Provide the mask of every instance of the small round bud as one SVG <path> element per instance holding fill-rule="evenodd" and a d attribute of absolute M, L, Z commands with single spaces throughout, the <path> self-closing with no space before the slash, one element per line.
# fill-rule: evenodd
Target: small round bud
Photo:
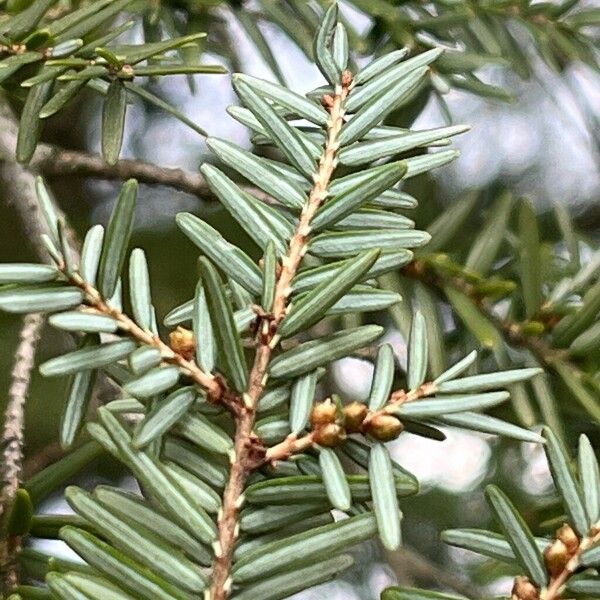
<path fill-rule="evenodd" d="M 313 436 L 315 443 L 328 447 L 335 447 L 345 440 L 346 436 L 346 433 L 343 427 L 334 423 L 330 423 L 320 427 L 314 432 Z"/>
<path fill-rule="evenodd" d="M 329 400 L 315 405 L 312 410 L 310 419 L 313 430 L 323 425 L 335 423 L 337 415 L 337 410 L 335 405 Z"/>
<path fill-rule="evenodd" d="M 321 102 L 324 107 L 324 108 L 329 109 L 333 106 L 334 102 L 334 101 L 333 97 L 329 94 L 324 94 L 321 100 Z"/>
<path fill-rule="evenodd" d="M 126 64 L 121 67 L 120 71 L 125 75 L 130 78 L 133 78 L 135 74 L 134 70 L 132 66 L 128 64 Z"/>
<path fill-rule="evenodd" d="M 539 591 L 527 577 L 519 576 L 515 580 L 512 592 L 512 600 L 539 600 Z"/>
<path fill-rule="evenodd" d="M 557 539 L 563 542 L 570 556 L 575 553 L 579 546 L 580 542 L 579 538 L 575 532 L 568 524 L 564 524 L 562 527 L 557 530 L 556 535 Z"/>
<path fill-rule="evenodd" d="M 360 431 L 364 420 L 368 413 L 368 409 L 366 405 L 360 402 L 354 402 L 344 407 L 345 427 L 348 433 L 356 433 Z"/>
<path fill-rule="evenodd" d="M 565 568 L 569 560 L 569 554 L 567 550 L 567 546 L 559 539 L 557 539 L 544 551 L 544 556 L 546 567 L 549 573 L 554 577 L 558 576 Z"/>
<path fill-rule="evenodd" d="M 190 360 L 194 357 L 196 345 L 193 332 L 180 326 L 178 326 L 176 330 L 172 331 L 169 335 L 170 346 L 173 351 L 183 356 L 186 360 Z"/>
<path fill-rule="evenodd" d="M 366 427 L 368 433 L 374 438 L 380 441 L 390 441 L 396 439 L 401 434 L 404 429 L 403 424 L 396 418 L 390 415 L 384 414 L 377 414 L 367 422 Z"/>

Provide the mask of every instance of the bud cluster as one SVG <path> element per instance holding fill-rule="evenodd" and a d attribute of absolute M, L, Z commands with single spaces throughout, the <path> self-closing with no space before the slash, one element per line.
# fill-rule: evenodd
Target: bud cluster
<path fill-rule="evenodd" d="M 313 408 L 310 419 L 313 432 L 313 437 L 316 443 L 324 446 L 331 447 L 338 445 L 346 438 L 346 432 L 343 426 L 338 423 L 338 409 L 331 399 L 328 399 L 323 402 L 318 404 Z"/>
<path fill-rule="evenodd" d="M 579 547 L 580 541 L 573 529 L 568 524 L 564 524 L 556 533 L 556 540 L 544 551 L 544 557 L 547 570 L 552 577 L 556 577 L 562 573 L 567 566 L 568 562 L 575 554 Z"/>
<path fill-rule="evenodd" d="M 360 402 L 354 402 L 340 409 L 329 399 L 313 407 L 311 415 L 314 442 L 324 446 L 335 446 L 341 443 L 348 433 L 364 433 L 380 441 L 390 441 L 397 438 L 405 427 L 398 419 L 391 415 L 379 413 L 370 413 L 368 407 Z"/>
<path fill-rule="evenodd" d="M 515 579 L 511 594 L 511 600 L 540 600 L 540 593 L 538 588 L 525 576 L 520 576 Z"/>
<path fill-rule="evenodd" d="M 575 532 L 568 524 L 565 524 L 557 530 L 555 539 L 546 549 L 544 553 L 545 564 L 548 572 L 552 579 L 555 579 L 563 573 L 571 559 L 578 552 L 580 544 L 580 540 Z M 540 600 L 540 591 L 526 576 L 519 576 L 515 580 L 511 596 L 511 600 Z"/>

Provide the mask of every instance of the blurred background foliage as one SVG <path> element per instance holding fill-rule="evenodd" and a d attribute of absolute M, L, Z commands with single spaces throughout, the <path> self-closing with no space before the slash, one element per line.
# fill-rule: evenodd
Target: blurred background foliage
<path fill-rule="evenodd" d="M 408 181 L 403 189 L 420 200 L 418 209 L 410 214 L 420 228 L 433 227 L 439 236 L 419 257 L 422 271 L 384 282 L 400 288 L 406 300 L 389 313 L 373 317 L 389 326 L 388 337 L 405 365 L 405 336 L 413 304 L 435 305 L 446 340 L 438 354 L 439 365 L 472 348 L 483 348 L 483 369 L 540 361 L 538 353 L 525 351 L 517 336 L 543 338 L 549 327 L 523 296 L 523 278 L 541 277 L 545 296 L 563 277 L 575 274 L 596 249 L 600 222 L 600 81 L 598 73 L 600 9 L 594 0 L 531 1 L 525 0 L 351 0 L 340 2 L 357 66 L 373 55 L 404 47 L 414 54 L 439 45 L 448 50 L 432 71 L 429 82 L 407 107 L 389 117 L 389 124 L 427 128 L 451 122 L 472 124 L 472 131 L 457 140 L 462 156 L 452 165 Z M 180 46 L 165 63 L 160 55 L 149 60 L 147 65 L 184 65 L 179 74 L 125 79 L 170 105 L 168 111 L 134 93 L 130 97 L 121 156 L 196 171 L 201 162 L 211 160 L 202 136 L 176 116 L 178 112 L 209 133 L 253 146 L 247 130 L 224 110 L 234 101 L 229 74 L 204 74 L 198 65 L 209 64 L 285 82 L 305 93 L 322 83 L 310 61 L 311 41 L 326 0 L 256 0 L 252 1 L 186 0 L 132 0 L 87 31 L 78 32 L 91 53 L 67 66 L 78 72 L 93 62 L 109 67 L 94 75 L 40 128 L 41 142 L 93 154 L 101 149 L 103 102 L 108 81 L 121 76 L 123 65 L 113 65 L 93 44 L 123 25 L 123 32 L 107 46 L 148 43 L 206 32 L 208 37 Z M 470 589 L 464 577 L 451 575 L 459 563 L 477 587 L 511 574 L 439 543 L 438 532 L 445 527 L 487 526 L 490 516 L 483 501 L 482 487 L 492 480 L 510 494 L 536 531 L 558 513 L 541 449 L 448 429 L 445 443 L 406 434 L 396 445 L 396 458 L 424 482 L 421 496 L 404 501 L 406 543 L 426 558 L 384 556 L 375 543 L 361 547 L 357 570 L 330 588 L 333 597 L 367 598 L 389 581 Z M 202 216 L 255 258 L 258 250 L 218 204 L 163 186 L 144 185 L 141 191 L 133 243 L 146 249 L 159 316 L 193 295 L 197 253 L 174 227 L 174 213 L 188 209 Z M 501 416 L 529 426 L 549 421 L 571 441 L 582 430 L 599 442 L 600 381 L 598 375 L 598 344 L 575 361 L 586 377 L 584 395 L 551 370 L 550 386 L 515 390 L 516 401 Z M 79 235 L 94 223 L 107 221 L 119 183 L 96 177 L 58 175 L 46 179 Z M 35 376 L 27 409 L 26 452 L 31 457 L 56 439 L 65 382 Z M 36 50 L 42 55 L 2 80 L 3 93 L 18 114 L 29 89 L 21 84 L 47 66 L 55 39 L 12 39 L 3 27 L 8 15 L 40 5 L 30 0 L 0 1 L 0 35 Z M 36 261 L 17 213 L 3 201 L 0 205 L 0 261 Z M 367 362 L 349 358 L 337 365 L 325 383 L 331 391 L 342 391 L 347 398 L 361 397 L 369 386 L 371 367 Z M 1 314 L 0 389 L 7 389 L 21 319 Z M 508 316 L 521 330 L 491 329 L 472 317 L 474 307 L 439 292 L 447 283 L 486 305 L 502 324 Z M 519 236 L 539 229 L 538 262 L 524 273 Z M 46 3 L 42 25 L 94 2 L 60 0 Z M 71 342 L 47 327 L 39 351 L 40 363 Z M 487 260 L 472 254 L 480 232 L 498 242 L 496 252 Z M 120 477 L 111 463 L 102 462 L 87 475 L 102 480 Z M 481 292 L 475 271 L 495 278 L 496 290 Z M 5 61 L 14 47 L 2 40 Z M 438 286 L 422 285 L 423 273 Z M 73 59 L 82 46 L 74 47 L 68 56 Z"/>

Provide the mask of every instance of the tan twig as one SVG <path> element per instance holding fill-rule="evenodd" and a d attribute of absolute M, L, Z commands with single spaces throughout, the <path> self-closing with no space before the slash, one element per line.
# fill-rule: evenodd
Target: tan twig
<path fill-rule="evenodd" d="M 0 500 L 0 518 L 9 514 L 22 479 L 24 434 L 24 416 L 37 346 L 44 320 L 40 314 L 30 314 L 25 317 L 15 357 L 15 361 L 12 373 L 1 441 L 2 445 L 2 462 L 1 466 L 2 488 Z M 5 591 L 9 590 L 17 584 L 18 576 L 16 560 L 20 547 L 20 539 L 9 535 L 0 542 L 0 570 L 3 576 L 2 584 Z"/>
<path fill-rule="evenodd" d="M 14 366 L 11 375 L 11 383 L 8 394 L 8 401 L 5 413 L 4 429 L 2 436 L 3 457 L 2 468 L 2 478 L 5 485 L 3 493 L 13 497 L 19 484 L 22 470 L 22 459 L 24 416 L 24 409 L 29 388 L 37 343 L 39 339 L 43 322 L 42 315 L 35 313 L 26 316 L 21 330 L 19 344 L 16 350 Z"/>
<path fill-rule="evenodd" d="M 315 443 L 313 432 L 300 437 L 294 434 L 290 435 L 284 440 L 278 444 L 269 448 L 266 452 L 264 463 L 269 462 L 272 463 L 289 459 L 293 455 L 305 452 L 313 447 Z"/>
<path fill-rule="evenodd" d="M 40 143 L 30 164 L 31 168 L 45 175 L 53 176 L 62 175 L 77 175 L 102 179 L 125 181 L 133 177 L 141 183 L 167 186 L 198 197 L 205 200 L 216 200 L 215 196 L 200 173 L 190 171 L 179 168 L 168 168 L 140 160 L 122 159 L 113 165 L 108 165 L 100 155 L 82 151 L 62 149 L 58 147 Z M 242 186 L 243 189 L 263 201 L 271 203 L 273 199 L 263 191 L 253 186 Z"/>
<path fill-rule="evenodd" d="M 490 321 L 505 338 L 507 342 L 514 346 L 519 346 L 529 350 L 546 366 L 552 368 L 556 362 L 568 360 L 568 352 L 564 350 L 555 348 L 539 335 L 528 335 L 523 332 L 522 324 L 516 322 L 509 319 L 502 319 L 496 314 L 486 298 L 479 294 L 469 282 L 458 276 L 443 276 L 430 266 L 426 260 L 416 259 L 408 265 L 402 268 L 402 274 L 408 277 L 420 281 L 440 294 L 445 297 L 444 289 L 448 286 L 461 292 L 467 296 L 486 319 Z"/>
<path fill-rule="evenodd" d="M 238 514 L 243 502 L 243 494 L 248 474 L 260 459 L 264 449 L 252 431 L 256 417 L 257 404 L 266 384 L 267 372 L 272 353 L 279 340 L 277 329 L 285 315 L 291 290 L 291 284 L 306 251 L 306 244 L 311 231 L 310 224 L 316 212 L 326 198 L 328 187 L 337 163 L 338 137 L 343 124 L 344 105 L 352 80 L 351 74 L 345 73 L 342 87 L 333 98 L 329 108 L 330 116 L 326 141 L 317 171 L 313 177 L 314 183 L 294 234 L 289 244 L 287 253 L 282 262 L 276 285 L 272 314 L 263 318 L 259 324 L 257 336 L 257 348 L 241 415 L 236 421 L 235 446 L 229 480 L 224 493 L 223 507 L 218 520 L 219 538 L 215 545 L 215 558 L 210 600 L 226 600 L 231 594 L 231 580 L 230 575 L 235 544 L 239 534 Z"/>
<path fill-rule="evenodd" d="M 82 279 L 79 274 L 73 273 L 69 277 L 72 283 L 82 289 L 85 294 L 87 303 L 100 313 L 110 316 L 119 322 L 119 329 L 140 343 L 154 347 L 158 349 L 164 362 L 177 366 L 206 392 L 211 400 L 217 402 L 222 401 L 236 405 L 238 400 L 229 393 L 225 384 L 212 374 L 204 372 L 194 360 L 190 360 L 174 350 L 157 336 L 141 327 L 133 320 L 120 310 L 107 303 L 98 290 Z"/>

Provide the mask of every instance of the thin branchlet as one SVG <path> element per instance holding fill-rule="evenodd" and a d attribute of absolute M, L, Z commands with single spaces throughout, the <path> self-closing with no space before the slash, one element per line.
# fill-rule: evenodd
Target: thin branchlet
<path fill-rule="evenodd" d="M 77 273 L 66 274 L 70 281 L 84 292 L 87 304 L 101 314 L 109 316 L 117 321 L 121 330 L 141 344 L 152 346 L 159 349 L 163 362 L 178 366 L 184 374 L 190 377 L 202 390 L 206 391 L 208 397 L 214 402 L 220 402 L 236 413 L 239 402 L 237 396 L 228 390 L 223 380 L 202 370 L 196 362 L 185 353 L 178 352 L 166 343 L 157 335 L 141 327 L 132 319 L 120 310 L 111 305 L 103 298 L 98 290 L 87 282 Z"/>
<path fill-rule="evenodd" d="M 23 476 L 23 458 L 25 411 L 37 346 L 44 320 L 41 314 L 34 313 L 25 317 L 12 371 L 1 441 L 3 449 L 1 467 L 2 489 L 0 500 L 0 519 L 8 515 L 15 500 Z M 0 572 L 2 576 L 2 591 L 8 593 L 18 582 L 18 572 L 17 559 L 21 545 L 19 536 L 7 535 L 0 543 Z"/>
<path fill-rule="evenodd" d="M 378 418 L 391 415 L 400 405 L 432 396 L 436 393 L 436 386 L 431 382 L 423 384 L 414 390 L 407 392 L 401 389 L 391 393 L 387 404 L 379 410 L 373 411 L 363 405 L 365 409 L 360 418 L 361 422 L 356 431 L 347 430 L 347 433 L 355 433 L 359 431 L 365 433 L 369 431 L 371 423 L 376 422 Z M 296 454 L 302 453 L 314 447 L 320 442 L 314 427 L 312 431 L 303 436 L 291 435 L 281 442 L 267 449 L 265 455 L 263 463 L 273 463 L 288 459 Z M 335 445 L 342 443 L 345 438 L 347 428 L 342 421 L 340 428 L 340 434 Z"/>

